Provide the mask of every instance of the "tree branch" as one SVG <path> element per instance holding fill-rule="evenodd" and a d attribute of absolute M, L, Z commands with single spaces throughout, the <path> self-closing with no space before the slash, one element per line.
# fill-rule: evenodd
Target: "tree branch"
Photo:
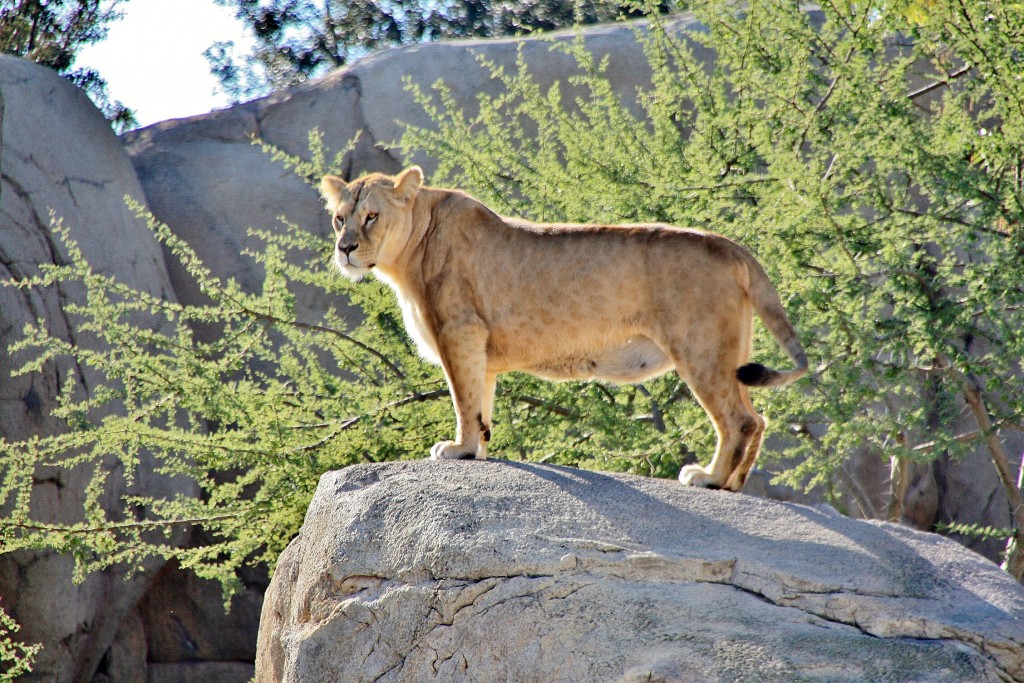
<path fill-rule="evenodd" d="M 296 320 L 290 320 L 278 317 L 271 314 L 253 310 L 230 298 L 228 299 L 237 306 L 240 312 L 258 319 L 275 324 L 282 324 L 310 331 L 317 331 L 333 335 L 352 344 L 376 357 L 400 379 L 405 379 L 404 373 L 389 359 L 385 355 L 361 341 L 336 329 L 316 324 L 306 323 Z"/>
<path fill-rule="evenodd" d="M 534 407 L 543 408 L 551 412 L 561 416 L 571 418 L 576 416 L 575 411 L 552 403 L 536 397 L 523 395 L 517 398 L 518 401 Z"/>
<path fill-rule="evenodd" d="M 235 513 L 229 513 L 204 517 L 163 520 L 145 520 L 134 522 L 113 523 L 106 525 L 87 527 L 66 527 L 42 524 L 30 524 L 10 522 L 0 522 L 0 528 L 7 528 L 50 533 L 60 533 L 76 535 L 114 531 L 126 529 L 153 529 L 167 526 L 196 525 L 216 521 L 239 518 L 248 515 L 250 511 L 242 511 Z"/>
<path fill-rule="evenodd" d="M 971 64 L 967 64 L 954 73 L 949 75 L 943 80 L 934 82 L 911 93 L 907 97 L 912 101 L 944 86 L 948 85 L 953 81 L 959 78 L 969 72 L 975 67 Z"/>

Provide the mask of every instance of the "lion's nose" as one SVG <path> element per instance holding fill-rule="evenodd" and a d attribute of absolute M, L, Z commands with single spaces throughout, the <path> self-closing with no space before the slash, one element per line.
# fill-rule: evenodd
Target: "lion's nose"
<path fill-rule="evenodd" d="M 338 244 L 338 250 L 342 252 L 347 258 L 351 253 L 357 249 L 357 245 L 344 245 Z"/>

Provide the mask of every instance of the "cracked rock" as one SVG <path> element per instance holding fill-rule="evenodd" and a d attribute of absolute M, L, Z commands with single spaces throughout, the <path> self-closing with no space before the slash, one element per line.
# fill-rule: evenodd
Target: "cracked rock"
<path fill-rule="evenodd" d="M 820 508 L 681 486 L 676 482 L 503 461 L 465 462 L 423 461 L 356 466 L 323 475 L 300 534 L 282 556 L 264 603 L 257 655 L 257 683 L 448 681 L 664 681 L 1024 681 L 1024 589 L 992 563 L 949 540 L 894 525 L 851 520 Z"/>
<path fill-rule="evenodd" d="M 125 205 L 126 194 L 140 201 L 144 195 L 126 153 L 105 119 L 83 92 L 51 70 L 12 56 L 0 55 L 0 252 L 0 281 L 40 275 L 40 264 L 67 263 L 68 255 L 50 229 L 50 212 L 64 220 L 94 270 L 158 297 L 172 291 L 160 246 L 146 226 Z M 18 680 L 75 682 L 88 681 L 161 560 L 150 560 L 128 580 L 121 567 L 90 575 L 82 583 L 72 583 L 73 559 L 48 551 L 0 552 L 0 603 L 22 626 L 19 638 L 44 645 L 31 673 Z M 75 390 L 89 392 L 96 378 L 64 357 L 46 363 L 40 372 L 12 377 L 11 372 L 29 360 L 24 353 L 9 355 L 7 347 L 21 337 L 24 325 L 40 323 L 54 336 L 75 345 L 98 343 L 79 334 L 64 308 L 68 302 L 86 303 L 83 290 L 69 282 L 43 291 L 0 286 L 0 434 L 10 441 L 55 434 L 65 426 L 50 415 L 70 374 L 75 374 Z M 71 523 L 80 520 L 91 467 L 59 468 L 46 466 L 33 473 L 32 516 L 42 523 Z M 144 455 L 131 485 L 114 469 L 104 503 L 108 510 L 120 508 L 122 495 L 156 495 L 195 494 L 195 486 L 155 474 L 152 461 Z M 8 515 L 13 500 L 0 500 L 0 519 Z M 4 454 L 0 453 L 0 473 L 6 474 Z"/>

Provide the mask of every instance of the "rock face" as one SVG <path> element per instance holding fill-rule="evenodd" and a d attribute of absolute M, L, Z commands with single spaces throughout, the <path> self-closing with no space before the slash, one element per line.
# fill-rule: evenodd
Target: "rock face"
<path fill-rule="evenodd" d="M 144 194 L 119 140 L 85 94 L 48 69 L 8 56 L 0 56 L 0 95 L 2 118 L 0 153 L 0 281 L 39 274 L 39 264 L 67 262 L 67 254 L 49 229 L 50 211 L 63 218 L 94 269 L 150 294 L 175 300 L 160 248 L 144 222 L 136 218 L 124 204 L 125 194 L 141 201 Z M 145 590 L 150 571 L 125 582 L 124 572 L 115 570 L 93 575 L 80 585 L 72 584 L 72 559 L 47 552 L 19 552 L 0 555 L 0 602 L 22 625 L 21 638 L 46 645 L 29 680 L 72 682 L 90 679 L 125 616 Z M 84 302 L 83 292 L 67 284 L 44 292 L 0 287 L 0 432 L 11 441 L 60 431 L 62 425 L 50 416 L 59 392 L 71 376 L 76 376 L 76 391 L 91 392 L 95 379 L 66 361 L 49 364 L 43 372 L 11 378 L 10 373 L 27 359 L 11 357 L 6 350 L 27 324 L 41 321 L 51 333 L 74 344 L 83 342 L 63 309 L 68 301 Z M 36 520 L 69 523 L 80 520 L 91 468 L 43 468 L 38 473 L 31 504 Z M 119 508 L 123 494 L 171 495 L 192 492 L 194 487 L 156 475 L 150 462 L 144 461 L 131 488 L 118 484 L 120 471 L 111 471 L 112 488 L 106 501 L 108 508 Z M 0 500 L 0 517 L 5 516 L 9 502 Z"/>
<path fill-rule="evenodd" d="M 744 495 L 686 488 L 673 482 L 500 461 L 422 462 L 356 466 L 323 475 L 301 532 L 283 555 L 264 603 L 258 650 L 256 682 L 314 683 L 340 681 L 785 681 L 1024 681 L 1024 590 L 993 564 L 949 540 L 891 525 L 850 520 L 828 509 L 767 501 Z"/>

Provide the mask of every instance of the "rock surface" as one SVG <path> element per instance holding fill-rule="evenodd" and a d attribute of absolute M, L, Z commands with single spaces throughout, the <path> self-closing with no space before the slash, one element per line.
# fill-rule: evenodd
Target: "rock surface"
<path fill-rule="evenodd" d="M 993 564 L 949 540 L 891 525 L 850 520 L 828 509 L 768 501 L 743 495 L 681 487 L 675 482 L 502 461 L 423 462 L 359 465 L 323 475 L 301 532 L 282 557 L 264 603 L 257 659 L 257 682 L 317 683 L 332 681 L 869 681 L 1024 681 L 1024 590 Z"/>
<path fill-rule="evenodd" d="M 63 218 L 93 268 L 158 297 L 174 298 L 161 250 L 145 223 L 125 207 L 125 194 L 141 201 L 144 195 L 122 145 L 87 96 L 53 71 L 10 56 L 0 55 L 0 99 L 3 103 L 0 154 L 0 281 L 39 274 L 39 264 L 66 262 L 68 256 L 49 228 L 51 211 Z M 116 570 L 90 575 L 81 585 L 72 584 L 72 559 L 49 552 L 19 552 L 0 555 L 0 598 L 4 607 L 23 627 L 19 637 L 45 645 L 28 680 L 72 682 L 89 680 L 130 608 L 138 601 L 158 563 L 148 563 L 147 570 L 127 582 L 123 571 Z M 83 341 L 63 308 L 68 301 L 85 302 L 82 290 L 67 284 L 43 292 L 0 287 L 0 432 L 11 441 L 60 431 L 61 424 L 49 415 L 66 380 L 75 375 L 77 391 L 90 392 L 95 379 L 67 361 L 48 364 L 44 372 L 12 378 L 9 373 L 27 359 L 10 357 L 6 347 L 20 337 L 25 324 L 41 321 L 52 334 L 75 344 Z M 41 522 L 69 523 L 80 520 L 91 468 L 41 468 L 32 497 L 33 516 Z M 158 476 L 144 458 L 131 488 L 124 485 L 116 465 L 111 464 L 111 489 L 104 503 L 110 509 L 120 508 L 123 494 L 170 495 L 193 492 L 195 487 Z M 0 517 L 4 516 L 10 501 L 0 501 Z"/>

